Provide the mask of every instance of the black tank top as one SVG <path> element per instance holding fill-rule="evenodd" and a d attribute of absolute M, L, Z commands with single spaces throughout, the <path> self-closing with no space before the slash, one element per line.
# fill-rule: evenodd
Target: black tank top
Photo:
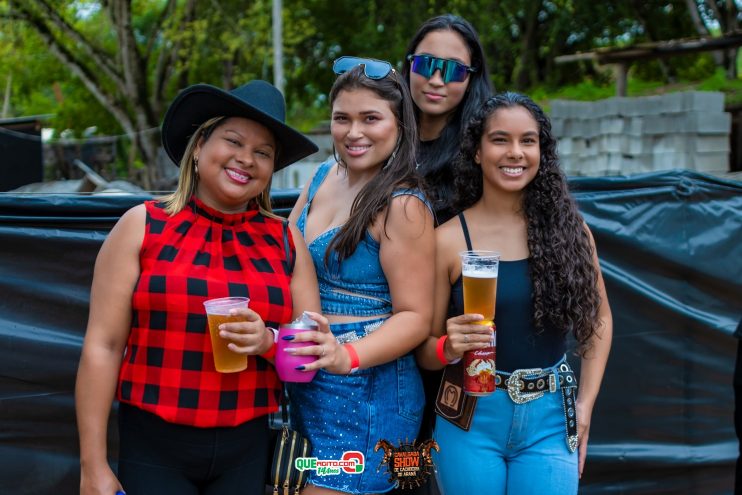
<path fill-rule="evenodd" d="M 528 259 L 513 261 L 500 261 L 497 286 L 495 322 L 497 331 L 497 343 L 496 366 L 498 370 L 511 372 L 517 369 L 546 367 L 551 366 L 558 362 L 566 351 L 566 335 L 549 323 L 540 332 L 533 326 L 532 282 L 530 276 Z M 464 314 L 462 279 L 460 275 L 451 288 L 448 317 Z M 463 213 L 458 213 L 468 250 L 473 250 L 466 222 Z"/>

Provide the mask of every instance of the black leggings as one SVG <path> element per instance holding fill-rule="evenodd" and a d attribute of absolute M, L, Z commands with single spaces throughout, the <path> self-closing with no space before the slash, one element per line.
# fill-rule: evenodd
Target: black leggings
<path fill-rule="evenodd" d="M 265 491 L 265 476 L 268 459 L 269 431 L 266 415 L 235 427 L 201 428 L 169 423 L 152 414 L 130 405 L 121 404 L 119 408 L 119 431 L 120 441 L 118 477 L 128 495 L 161 495 L 165 494 L 190 495 L 262 495 Z"/>

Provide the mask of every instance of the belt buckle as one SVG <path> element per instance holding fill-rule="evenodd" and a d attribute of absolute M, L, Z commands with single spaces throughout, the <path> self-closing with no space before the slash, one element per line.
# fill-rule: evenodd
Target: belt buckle
<path fill-rule="evenodd" d="M 532 369 L 519 369 L 514 371 L 506 381 L 508 395 L 515 404 L 523 404 L 539 398 L 544 395 L 544 391 L 532 392 L 525 392 L 521 390 L 526 387 L 522 379 L 529 375 L 539 375 L 543 373 L 543 369 L 538 368 Z"/>

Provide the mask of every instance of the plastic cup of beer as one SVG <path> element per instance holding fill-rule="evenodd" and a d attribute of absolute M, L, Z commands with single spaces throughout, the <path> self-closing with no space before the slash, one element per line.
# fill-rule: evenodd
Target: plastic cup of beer
<path fill-rule="evenodd" d="M 242 371 L 247 368 L 247 356 L 233 352 L 228 347 L 229 341 L 223 338 L 219 335 L 219 326 L 224 323 L 234 322 L 247 321 L 246 317 L 237 315 L 231 315 L 230 310 L 238 308 L 248 308 L 249 299 L 245 297 L 227 297 L 208 300 L 204 303 L 209 325 L 214 361 L 215 368 L 218 372 L 229 373 Z"/>
<path fill-rule="evenodd" d="M 462 268 L 464 299 L 464 312 L 484 315 L 482 324 L 491 325 L 494 320 L 495 312 L 497 283 L 500 253 L 493 251 L 472 250 L 474 251 L 464 251 L 460 253 Z"/>
<path fill-rule="evenodd" d="M 484 315 L 484 320 L 476 323 L 481 325 L 492 326 L 494 321 L 498 272 L 500 254 L 493 251 L 465 251 L 460 253 L 462 264 L 462 270 L 464 297 L 464 312 Z M 489 395 L 495 391 L 495 368 L 496 350 L 494 336 L 489 347 L 464 352 L 464 390 L 467 395 L 476 396 L 484 396 Z"/>

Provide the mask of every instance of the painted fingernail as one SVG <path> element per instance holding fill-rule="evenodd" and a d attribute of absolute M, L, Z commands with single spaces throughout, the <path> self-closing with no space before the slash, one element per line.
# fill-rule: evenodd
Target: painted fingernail
<path fill-rule="evenodd" d="M 302 371 L 306 368 L 305 367 L 304 365 L 298 365 L 300 366 L 295 367 L 296 370 Z"/>
<path fill-rule="evenodd" d="M 282 337 L 283 340 L 290 341 L 295 339 L 295 335 L 287 335 Z"/>

